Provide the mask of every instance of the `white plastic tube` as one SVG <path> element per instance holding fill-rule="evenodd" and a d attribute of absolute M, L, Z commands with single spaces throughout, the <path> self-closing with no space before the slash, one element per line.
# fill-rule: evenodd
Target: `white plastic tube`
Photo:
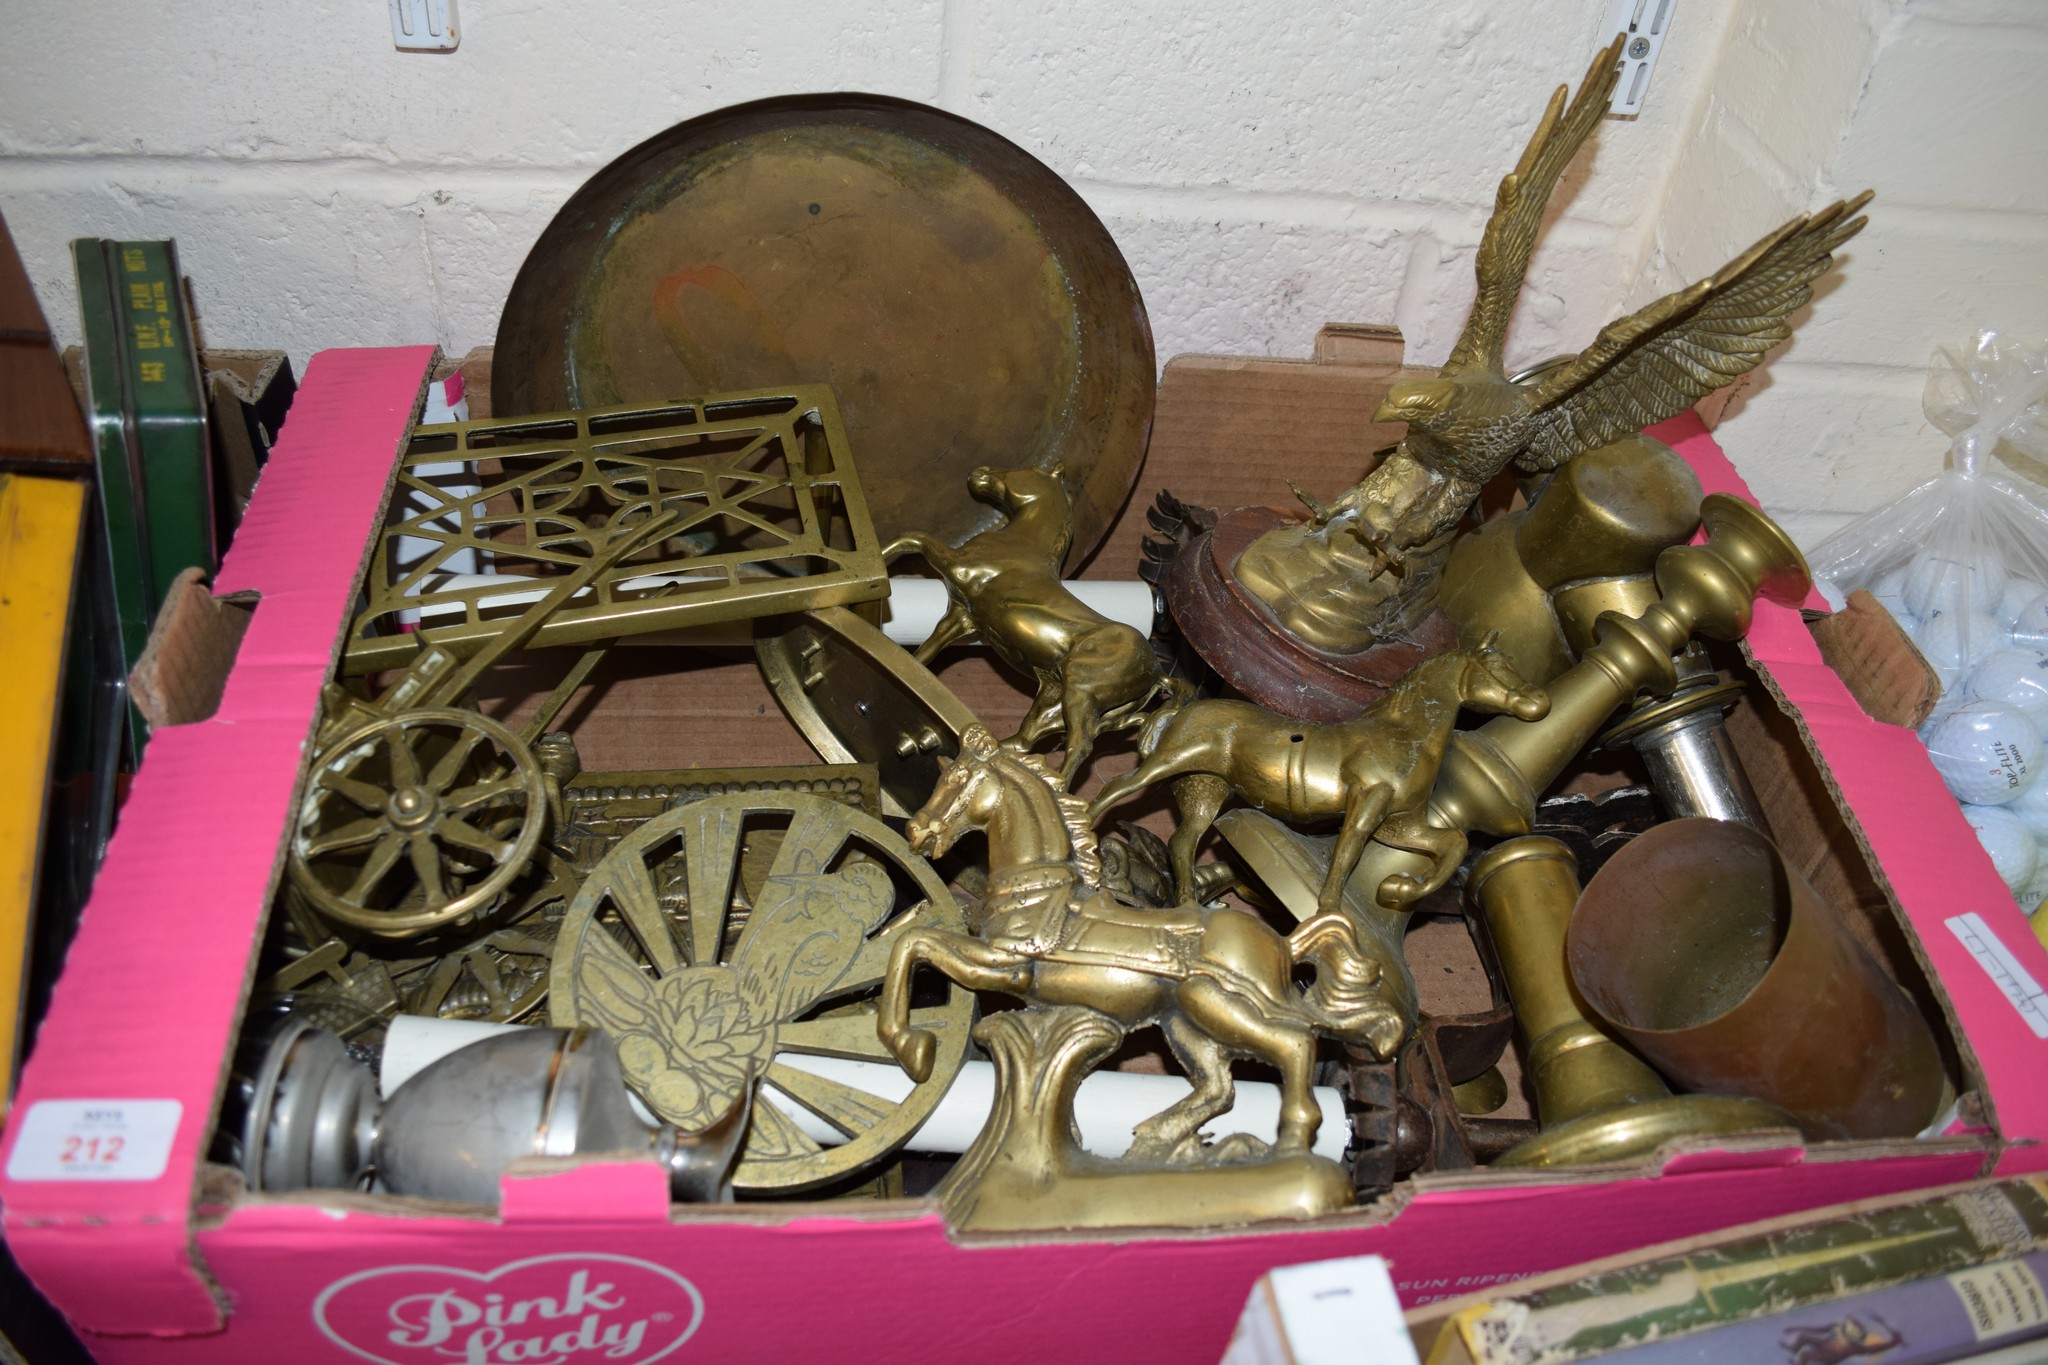
<path fill-rule="evenodd" d="M 892 577 L 883 630 L 890 640 L 905 645 L 921 644 L 937 625 L 948 606 L 944 583 L 934 578 Z M 1070 580 L 1063 585 L 1085 604 L 1104 616 L 1149 635 L 1153 621 L 1154 609 L 1151 585 L 1139 580 Z"/>
<path fill-rule="evenodd" d="M 1083 1148 L 1096 1155 L 1113 1159 L 1129 1150 L 1133 1127 L 1191 1092 L 1191 1084 L 1183 1077 L 1099 1070 L 1086 1078 L 1077 1091 L 1075 1110 Z M 985 1126 L 994 1104 L 995 1068 L 988 1062 L 968 1061 L 963 1066 L 944 1098 L 906 1145 L 911 1150 L 939 1153 L 963 1153 Z M 899 1100 L 909 1095 L 914 1083 L 892 1064 L 809 1055 L 778 1055 L 777 1063 L 816 1074 L 886 1099 Z M 1279 1127 L 1280 1089 L 1270 1083 L 1238 1081 L 1234 1106 L 1202 1129 L 1207 1138 L 1243 1133 L 1271 1142 Z M 1334 1160 L 1342 1158 L 1350 1133 L 1339 1093 L 1331 1087 L 1315 1087 L 1314 1096 L 1323 1114 L 1313 1151 Z M 762 1092 L 814 1140 L 828 1145 L 845 1141 L 844 1135 L 771 1087 Z"/>
<path fill-rule="evenodd" d="M 525 1026 L 516 1024 L 458 1020 L 400 1014 L 392 1017 L 387 1026 L 379 1071 L 379 1086 L 382 1095 L 387 1098 L 401 1085 L 419 1071 L 444 1056 L 483 1039 Z"/>
<path fill-rule="evenodd" d="M 1191 1084 L 1179 1076 L 1097 1071 L 1083 1081 L 1076 1098 L 1076 1115 L 1084 1149 L 1110 1159 L 1128 1151 L 1134 1126 L 1190 1092 Z M 386 1097 L 414 1074 L 441 1057 L 481 1039 L 522 1025 L 449 1020 L 399 1015 L 387 1027 L 379 1085 Z M 987 1062 L 966 1062 L 944 1098 L 906 1145 L 917 1152 L 963 1153 L 984 1128 L 994 1103 L 995 1068 Z M 807 1055 L 782 1054 L 776 1063 L 828 1078 L 890 1101 L 901 1101 L 914 1087 L 909 1077 L 893 1064 Z M 1241 1132 L 1270 1142 L 1279 1127 L 1279 1088 L 1269 1083 L 1239 1081 L 1234 1106 L 1202 1130 L 1211 1139 Z M 1340 1094 L 1331 1087 L 1316 1087 L 1314 1094 L 1323 1116 L 1313 1151 L 1334 1160 L 1342 1158 L 1349 1134 Z M 769 1085 L 761 1093 L 814 1141 L 834 1146 L 847 1140 L 838 1130 Z"/>
<path fill-rule="evenodd" d="M 890 640 L 909 647 L 922 643 L 937 625 L 948 606 L 944 585 L 937 579 L 894 576 L 885 606 L 884 633 Z M 524 575 L 447 573 L 427 576 L 416 586 L 419 593 L 481 590 L 491 593 L 479 603 L 480 610 L 511 615 L 543 597 L 552 585 L 544 579 L 538 588 Z M 1153 621 L 1153 599 L 1151 585 L 1139 580 L 1075 580 L 1064 583 L 1082 602 L 1108 618 L 1149 634 Z M 662 632 L 642 639 L 667 643 L 686 640 L 744 643 L 750 638 L 746 622 L 682 632 Z M 645 575 L 622 581 L 614 591 L 637 592 L 672 583 L 724 580 L 715 576 L 669 573 Z M 422 625 L 431 627 L 445 617 L 461 617 L 466 609 L 461 603 L 424 604 L 417 612 Z M 591 590 L 586 588 L 574 601 L 587 598 Z"/>

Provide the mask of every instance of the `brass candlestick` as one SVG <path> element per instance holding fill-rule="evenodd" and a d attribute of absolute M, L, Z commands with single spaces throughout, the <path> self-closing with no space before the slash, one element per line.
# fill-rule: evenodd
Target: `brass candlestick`
<path fill-rule="evenodd" d="M 1721 1095 L 1674 1096 L 1656 1072 L 1593 1023 L 1579 1004 L 1565 967 L 1566 930 L 1579 892 L 1574 855 L 1558 840 L 1530 835 L 1490 849 L 1473 868 L 1468 891 L 1485 916 L 1518 1017 L 1542 1131 L 1503 1154 L 1494 1165 L 1551 1166 L 1620 1161 L 1648 1155 L 1670 1141 L 1684 1137 L 1798 1127 L 1789 1114 L 1761 1101 Z"/>
<path fill-rule="evenodd" d="M 1667 698 L 1644 700 L 1596 742 L 1601 748 L 1626 743 L 1637 749 L 1661 804 L 1673 820 L 1700 817 L 1736 822 L 1761 830 L 1767 828 L 1759 803 L 1726 730 L 1725 717 L 1746 690 L 1742 682 L 1721 679 L 1697 641 L 1680 657 L 1680 686 Z"/>
<path fill-rule="evenodd" d="M 1698 477 L 1667 445 L 1637 434 L 1583 455 L 1561 468 L 1525 509 L 1496 518 L 1460 540 L 1445 572 L 1442 605 L 1467 644 L 1489 631 L 1501 631 L 1501 647 L 1523 675 L 1539 683 L 1554 678 L 1596 643 L 1599 619 L 1610 611 L 1634 616 L 1658 599 L 1654 562 L 1664 549 L 1688 542 L 1697 528 L 1702 495 Z M 1694 642 L 1680 655 L 1678 688 L 1668 697 L 1643 699 L 1597 743 L 1603 747 L 1627 742 L 1638 750 L 1661 801 L 1673 817 L 1708 816 L 1764 827 L 1760 809 L 1721 721 L 1743 690 L 1741 683 L 1721 681 L 1701 644 Z"/>
<path fill-rule="evenodd" d="M 1457 541 L 1443 577 L 1441 604 L 1468 646 L 1492 631 L 1501 631 L 1501 648 L 1525 677 L 1543 683 L 1568 669 L 1594 641 L 1597 618 L 1611 609 L 1634 615 L 1657 599 L 1654 565 L 1662 550 L 1688 542 L 1697 528 L 1703 491 L 1696 474 L 1669 446 L 1639 434 L 1610 443 L 1562 466 L 1526 507 L 1493 519 Z"/>
<path fill-rule="evenodd" d="M 1710 534 L 1703 545 L 1666 548 L 1656 560 L 1656 581 L 1661 597 L 1632 619 L 1610 612 L 1598 618 L 1595 642 L 1576 664 L 1549 682 L 1550 711 L 1538 721 L 1499 716 L 1478 729 L 1454 733 L 1427 808 L 1426 822 L 1439 828 L 1515 836 L 1529 832 L 1538 798 L 1620 707 L 1641 691 L 1664 696 L 1679 684 L 1675 657 L 1695 634 L 1726 641 L 1740 638 L 1751 625 L 1754 600 L 1760 596 L 1788 605 L 1802 600 L 1811 582 L 1802 555 L 1786 534 L 1753 505 L 1718 493 L 1701 502 L 1701 517 Z M 1369 843 L 1352 877 L 1376 895 L 1389 878 L 1424 875 L 1430 863 L 1422 855 Z"/>

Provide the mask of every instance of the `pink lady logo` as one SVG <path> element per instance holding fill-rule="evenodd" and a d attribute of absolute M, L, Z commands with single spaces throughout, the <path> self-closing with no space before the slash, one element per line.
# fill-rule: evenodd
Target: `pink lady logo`
<path fill-rule="evenodd" d="M 312 1305 L 315 1324 L 331 1341 L 364 1359 L 386 1365 L 642 1365 L 669 1356 L 698 1330 L 704 1313 L 703 1296 L 691 1282 L 663 1266 L 602 1252 L 533 1256 L 484 1273 L 439 1266 L 393 1266 L 364 1271 L 331 1284 Z"/>

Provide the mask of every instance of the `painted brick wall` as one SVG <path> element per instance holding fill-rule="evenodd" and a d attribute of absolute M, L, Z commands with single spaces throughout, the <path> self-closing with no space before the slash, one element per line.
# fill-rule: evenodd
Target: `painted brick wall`
<path fill-rule="evenodd" d="M 992 125 L 1072 181 L 1114 232 L 1145 292 L 1162 358 L 1188 350 L 1304 355 L 1321 321 L 1398 321 L 1418 361 L 1441 360 L 1471 297 L 1471 258 L 1497 185 L 1557 82 L 1578 79 L 1599 35 L 1608 0 L 1297 0 L 1040 0 L 761 0 L 745 5 L 591 0 L 556 7 L 463 0 L 463 46 L 452 56 L 396 53 L 380 0 L 248 0 L 240 6 L 18 5 L 0 55 L 0 201 L 56 328 L 77 335 L 66 240 L 82 234 L 176 236 L 212 343 L 287 348 L 435 340 L 455 353 L 489 340 L 517 263 L 561 202 L 607 159 L 674 122 L 733 102 L 799 90 L 866 89 L 934 103 Z M 2048 7 L 2026 0 L 1684 0 L 1642 118 L 1607 123 L 1564 194 L 1532 271 L 1511 347 L 1518 362 L 1581 346 L 1619 309 L 1707 271 L 1781 219 L 1871 180 L 1886 192 L 1876 221 L 1810 330 L 1730 412 L 1723 434 L 1773 507 L 1815 526 L 1904 486 L 1929 449 L 1917 434 L 1917 368 L 1928 346 L 1979 316 L 1980 298 L 2040 300 L 2042 98 L 2033 94 Z M 1309 481 L 1334 490 L 1351 471 L 1324 471 Z"/>
<path fill-rule="evenodd" d="M 1809 210 L 1869 186 L 1878 189 L 1868 227 L 1846 250 L 1838 277 L 1823 287 L 1796 337 L 1728 407 L 1717 435 L 1766 505 L 1809 546 L 1859 513 L 1878 506 L 1934 474 L 1943 463 L 1947 441 L 1921 414 L 1921 393 L 1932 348 L 1960 342 L 1978 325 L 2000 325 L 2040 341 L 2048 335 L 2048 6 L 2035 0 L 1854 0 L 1826 34 L 1798 30 L 1797 5 L 1755 4 L 1735 31 L 1711 82 L 1713 113 L 1680 161 L 1677 181 L 1691 198 L 1675 197 L 1657 227 L 1661 250 L 1679 275 L 1710 270 L 1731 239 L 1759 235 L 1785 206 Z M 1811 89 L 1813 67 L 1800 55 L 1824 40 L 1868 46 L 1870 54 L 1848 124 L 1831 150 L 1774 119 L 1741 112 L 1769 107 L 1768 92 Z M 1772 208 L 1736 233 L 1711 231 L 1715 186 L 1766 188 Z"/>

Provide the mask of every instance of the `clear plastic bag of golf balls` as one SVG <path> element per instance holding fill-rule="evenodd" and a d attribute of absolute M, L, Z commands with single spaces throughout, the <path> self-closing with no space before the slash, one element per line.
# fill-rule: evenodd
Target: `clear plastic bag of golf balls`
<path fill-rule="evenodd" d="M 1866 589 L 1896 618 L 1940 680 L 1943 695 L 1919 731 L 1941 775 L 2017 900 L 2031 912 L 2048 900 L 2048 487 L 2027 476 L 2048 469 L 2048 344 L 1984 331 L 1961 348 L 1936 350 L 1923 401 L 1924 413 L 1951 441 L 1947 467 L 1931 480 L 1837 532 L 1808 555 L 1817 586 L 1838 609 L 1851 590 Z"/>

